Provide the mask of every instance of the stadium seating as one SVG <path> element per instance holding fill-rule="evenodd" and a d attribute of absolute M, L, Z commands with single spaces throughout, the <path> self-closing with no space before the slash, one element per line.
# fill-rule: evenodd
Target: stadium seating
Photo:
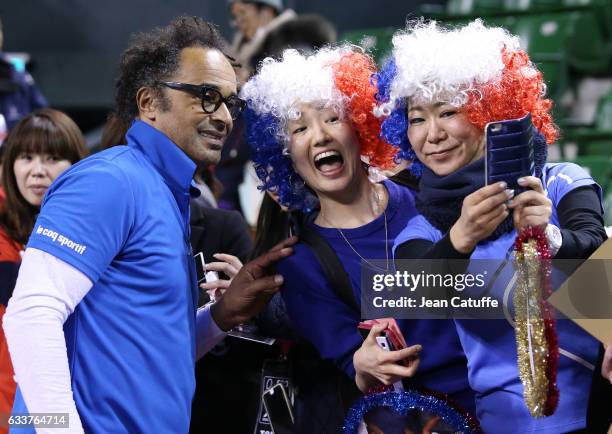
<path fill-rule="evenodd" d="M 608 94 L 603 96 L 599 101 L 595 117 L 594 124 L 575 129 L 567 129 L 565 133 L 567 141 L 571 141 L 577 144 L 579 156 L 612 156 L 612 90 Z"/>

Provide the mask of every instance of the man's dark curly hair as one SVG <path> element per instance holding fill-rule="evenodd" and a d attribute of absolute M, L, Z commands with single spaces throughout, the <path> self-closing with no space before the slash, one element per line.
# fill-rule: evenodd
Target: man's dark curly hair
<path fill-rule="evenodd" d="M 143 87 L 151 88 L 160 99 L 162 103 L 162 109 L 169 109 L 168 103 L 161 88 L 160 81 L 167 81 L 179 67 L 180 53 L 183 48 L 198 46 L 217 49 L 223 52 L 225 48 L 225 42 L 214 25 L 205 21 L 201 18 L 182 16 L 174 20 L 168 25 L 164 27 L 158 27 L 148 32 L 139 33 L 133 36 L 131 44 L 120 56 L 119 73 L 116 83 L 116 96 L 117 114 L 121 120 L 128 123 L 138 116 L 138 110 L 136 95 L 139 89 Z"/>

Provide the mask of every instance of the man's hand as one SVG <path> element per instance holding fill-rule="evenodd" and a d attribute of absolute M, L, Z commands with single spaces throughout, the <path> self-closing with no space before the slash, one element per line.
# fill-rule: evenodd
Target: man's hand
<path fill-rule="evenodd" d="M 228 331 L 237 325 L 245 322 L 260 311 L 277 291 L 283 283 L 283 277 L 279 275 L 271 275 L 272 267 L 277 261 L 292 254 L 293 250 L 292 246 L 297 242 L 297 237 L 291 237 L 274 246 L 269 252 L 245 264 L 233 279 L 228 289 L 218 301 L 210 307 L 212 317 L 221 330 Z"/>

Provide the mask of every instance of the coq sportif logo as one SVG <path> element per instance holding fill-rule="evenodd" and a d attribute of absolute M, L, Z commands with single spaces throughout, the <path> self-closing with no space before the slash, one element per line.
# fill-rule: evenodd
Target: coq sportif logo
<path fill-rule="evenodd" d="M 36 234 L 42 235 L 47 237 L 58 243 L 63 247 L 66 247 L 73 250 L 81 256 L 87 247 L 84 245 L 76 243 L 73 241 L 55 231 L 45 228 L 40 225 L 39 224 L 36 230 Z"/>

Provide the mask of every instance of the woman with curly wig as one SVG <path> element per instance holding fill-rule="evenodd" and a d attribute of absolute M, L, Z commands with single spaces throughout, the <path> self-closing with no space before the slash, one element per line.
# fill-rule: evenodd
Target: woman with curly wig
<path fill-rule="evenodd" d="M 373 114 L 376 89 L 370 80 L 374 69 L 373 61 L 365 54 L 346 47 L 323 49 L 310 56 L 304 56 L 293 50 L 286 50 L 281 60 L 265 59 L 258 72 L 241 90 L 246 101 L 247 138 L 254 151 L 253 159 L 264 189 L 276 192 L 282 205 L 305 214 L 302 230 L 315 232 L 338 257 L 342 268 L 332 270 L 332 274 L 347 275 L 352 289 L 348 300 L 339 295 L 338 281 L 332 282 L 312 249 L 304 243 L 297 244 L 294 255 L 280 262 L 277 269 L 285 278 L 282 294 L 291 320 L 298 333 L 314 344 L 323 358 L 331 360 L 356 382 L 361 391 L 410 377 L 414 387 L 422 386 L 450 395 L 468 409 L 473 407 L 473 396 L 467 386 L 465 362 L 452 321 L 397 321 L 410 348 L 385 353 L 377 346 L 375 338 L 385 326 L 375 326 L 363 344 L 357 328 L 360 321 L 361 266 L 379 273 L 392 272 L 391 247 L 395 238 L 415 213 L 413 189 L 387 180 L 377 183 L 369 173 L 370 168 L 385 168 L 392 165 L 398 151 L 379 137 L 380 122 Z M 397 364 L 404 359 L 413 360 L 408 366 Z"/>
<path fill-rule="evenodd" d="M 546 147 L 559 136 L 550 114 L 551 102 L 543 97 L 545 87 L 542 76 L 519 45 L 518 38 L 501 28 L 488 28 L 478 21 L 453 29 L 446 29 L 433 22 L 428 24 L 420 22 L 393 37 L 393 57 L 377 77 L 379 106 L 376 113 L 385 115 L 381 133 L 389 142 L 398 145 L 413 162 L 411 169 L 420 178 L 416 204 L 420 214 L 412 219 L 394 242 L 395 259 L 438 258 L 469 259 L 470 271 L 483 266 L 478 259 L 496 259 L 500 267 L 489 270 L 487 283 L 492 295 L 503 303 L 506 319 L 474 320 L 456 319 L 455 323 L 468 360 L 470 385 L 476 394 L 477 415 L 485 432 L 504 433 L 534 432 L 563 433 L 585 429 L 586 405 L 597 348 L 596 341 L 568 320 L 558 320 L 555 333 L 552 319 L 533 320 L 518 316 L 521 290 L 535 288 L 513 271 L 513 259 L 520 266 L 528 239 L 537 240 L 537 258 L 586 258 L 605 240 L 601 204 L 601 189 L 582 168 L 570 163 L 546 164 Z M 522 192 L 513 190 L 504 182 L 485 183 L 485 127 L 487 123 L 522 118 L 530 113 L 534 128 L 534 175 L 517 178 Z M 560 275 L 552 271 L 553 280 Z"/>

